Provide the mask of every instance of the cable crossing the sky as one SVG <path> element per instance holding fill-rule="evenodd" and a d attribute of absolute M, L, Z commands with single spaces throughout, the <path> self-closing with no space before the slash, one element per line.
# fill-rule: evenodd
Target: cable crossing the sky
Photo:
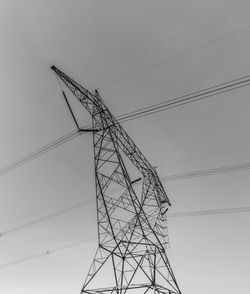
<path fill-rule="evenodd" d="M 181 53 L 169 58 L 153 64 L 145 67 L 135 72 L 131 73 L 126 76 L 119 79 L 114 80 L 105 84 L 100 87 L 99 88 L 99 89 L 103 89 L 125 80 L 126 80 L 150 70 L 157 67 L 168 63 L 178 59 L 188 54 L 196 51 L 223 40 L 227 38 L 250 29 L 250 25 L 247 25 L 229 33 L 223 35 L 213 40 L 207 42 L 191 49 L 185 51 Z M 32 128 L 39 124 L 50 117 L 63 110 L 63 108 L 61 108 L 49 114 L 44 118 L 32 124 L 31 128 Z M 30 127 L 28 127 L 21 130 L 0 142 L 0 144 L 4 143 L 10 139 L 11 139 L 17 135 L 24 132 L 28 129 L 30 129 Z"/>
<path fill-rule="evenodd" d="M 163 111 L 199 101 L 213 97 L 217 95 L 242 88 L 250 85 L 250 75 L 242 77 L 226 82 L 201 90 L 185 95 L 174 98 L 161 103 L 159 103 L 120 115 L 116 117 L 117 121 L 122 123 L 126 122 L 147 116 Z M 65 143 L 73 139 L 79 135 L 78 129 L 68 133 L 63 136 L 58 138 L 47 144 L 35 151 L 1 168 L 0 169 L 0 176 L 10 172 L 17 168 L 42 155 L 55 148 L 60 146 Z M 84 127 L 88 128 L 89 126 Z"/>
<path fill-rule="evenodd" d="M 200 45 L 184 51 L 176 55 L 166 59 L 153 64 L 149 65 L 145 67 L 140 70 L 136 71 L 118 79 L 116 79 L 101 86 L 100 89 L 102 89 L 106 88 L 123 81 L 139 75 L 143 73 L 168 63 L 172 62 L 189 54 L 197 51 L 201 49 L 216 43 L 238 34 L 242 32 L 246 31 L 250 29 L 250 25 L 248 25 L 235 30 L 230 32 L 212 40 L 204 43 Z"/>
<path fill-rule="evenodd" d="M 67 245 L 51 249 L 35 254 L 27 256 L 23 258 L 18 259 L 8 262 L 0 264 L 0 270 L 6 268 L 27 262 L 32 260 L 51 255 L 67 250 L 72 249 L 83 244 L 96 240 L 96 237 L 92 237 L 90 238 L 82 239 L 78 241 L 71 243 Z M 202 216 L 206 216 L 222 214 L 228 214 L 241 213 L 250 212 L 250 207 L 237 207 L 237 208 L 215 209 L 208 210 L 188 211 L 172 213 L 168 214 L 168 217 L 172 218 L 191 217 Z"/>

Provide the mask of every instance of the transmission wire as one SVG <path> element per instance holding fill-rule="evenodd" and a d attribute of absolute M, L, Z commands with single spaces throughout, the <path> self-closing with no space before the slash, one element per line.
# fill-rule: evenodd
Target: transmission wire
<path fill-rule="evenodd" d="M 0 237 L 2 237 L 28 228 L 52 218 L 65 214 L 71 211 L 76 210 L 83 206 L 85 206 L 94 201 L 91 199 L 87 200 L 85 200 L 68 207 L 61 209 L 49 214 L 45 215 L 33 220 L 14 227 L 4 230 L 0 232 Z"/>
<path fill-rule="evenodd" d="M 105 88 L 142 73 L 151 69 L 170 62 L 202 48 L 222 40 L 250 28 L 250 25 L 248 25 L 230 33 L 224 35 L 220 37 L 209 42 L 205 43 L 201 45 L 185 51 L 177 55 L 170 58 L 146 67 L 138 71 L 128 75 L 122 78 L 115 80 L 104 85 L 100 88 Z M 10 165 L 6 166 L 7 169 L 9 166 L 9 171 L 29 161 L 38 156 L 43 154 L 56 147 L 74 138 L 73 132 L 77 134 L 77 131 L 73 131 L 39 149 L 39 150 L 32 153 L 33 154 L 30 158 L 26 157 L 23 158 L 23 163 L 19 160 L 14 163 L 12 168 Z M 79 245 L 94 239 L 95 238 L 91 238 L 87 240 L 82 240 L 72 244 L 33 255 L 4 264 L 0 264 L 0 269 L 21 263 L 34 259 L 53 254 L 57 253 L 59 251 L 65 250 Z M 192 216 L 227 213 L 242 212 L 250 211 L 250 207 L 242 207 L 244 208 L 220 209 L 214 210 L 198 211 L 177 213 L 173 213 L 168 215 L 169 217 Z M 145 112 L 138 114 L 137 112 L 138 117 L 131 118 L 131 114 L 135 112 L 128 113 L 129 117 L 126 117 L 126 115 L 122 115 L 122 118 L 119 119 L 124 121 L 123 122 L 137 118 L 138 118 L 161 111 L 166 110 L 163 109 L 150 113 L 144 111 L 150 107 L 145 107 L 147 108 L 137 110 Z M 172 179 L 173 180 L 183 179 L 183 176 L 174 175 L 172 176 L 166 177 L 163 181 L 168 178 L 168 181 Z M 0 170 L 0 176 L 8 171 L 4 168 Z M 34 224 L 45 218 L 41 218 L 33 221 L 33 225 Z M 59 211 L 53 215 L 46 216 L 49 218 L 59 214 Z M 195 173 L 190 173 L 189 177 L 193 177 Z M 210 175 L 212 169 L 210 169 L 210 172 L 206 173 L 206 175 Z M 60 212 L 65 214 L 66 210 L 65 209 Z M 187 103 L 185 103 L 178 105 L 179 106 L 186 104 Z M 199 171 L 199 176 L 201 176 L 201 171 Z M 177 106 L 166 108 L 169 109 Z M 249 169 L 249 167 L 245 167 L 245 169 Z M 70 210 L 74 209 L 72 206 Z M 53 113 L 49 115 L 50 117 Z M 23 129 L 20 133 L 24 131 Z M 188 174 L 186 172 L 186 177 Z M 37 153 L 37 156 L 34 154 Z M 6 232 L 1 233 L 5 234 Z M 45 148 L 45 150 L 41 149 Z M 19 228 L 21 229 L 21 225 Z"/>
<path fill-rule="evenodd" d="M 14 260 L 6 263 L 0 264 L 0 269 L 2 269 L 26 262 L 43 257 L 54 254 L 58 253 L 58 252 L 73 248 L 85 243 L 92 241 L 96 239 L 96 237 L 92 237 L 87 239 L 82 239 L 79 241 L 69 244 L 65 246 L 59 247 L 41 252 L 36 254 L 30 255 L 26 257 Z M 172 213 L 168 214 L 168 217 L 174 218 L 185 217 L 192 217 L 205 215 L 228 214 L 237 213 L 250 212 L 250 207 L 239 207 L 235 208 L 219 209 L 207 210 L 195 211 L 191 211 Z"/>
<path fill-rule="evenodd" d="M 180 106 L 217 95 L 226 92 L 238 89 L 242 87 L 248 86 L 250 83 L 250 76 L 246 76 L 237 79 L 208 88 L 193 93 L 165 101 L 167 102 L 159 103 L 154 105 L 121 115 L 116 117 L 118 121 L 122 123 L 136 119 L 145 116 L 153 114 L 157 112 Z M 76 129 L 63 136 L 55 140 L 33 152 L 10 164 L 4 167 L 0 168 L 0 176 L 9 172 L 16 168 L 49 151 L 76 137 L 79 133 Z"/>
<path fill-rule="evenodd" d="M 168 59 L 166 59 L 160 62 L 147 66 L 140 70 L 130 74 L 122 78 L 114 80 L 100 87 L 99 88 L 99 89 L 103 89 L 115 84 L 132 77 L 159 66 L 161 65 L 177 59 L 189 53 L 191 53 L 202 48 L 222 40 L 233 35 L 237 34 L 250 28 L 250 25 L 248 25 L 232 32 L 224 35 L 211 41 L 205 43 L 192 49 L 183 52 L 179 54 Z M 36 125 L 39 124 L 50 117 L 55 115 L 57 113 L 62 111 L 63 109 L 60 108 L 54 112 L 51 113 L 42 119 L 36 122 L 35 122 L 30 126 L 21 130 L 14 134 L 0 141 L 0 144 L 4 143 L 7 141 L 31 128 L 32 128 Z M 61 89 L 61 85 L 59 80 L 58 81 Z"/>
<path fill-rule="evenodd" d="M 176 174 L 163 177 L 159 177 L 162 182 L 171 182 L 175 181 L 188 179 L 200 177 L 216 175 L 226 173 L 249 170 L 250 168 L 250 163 L 242 163 L 238 164 L 213 168 L 205 170 L 202 170 L 191 172 Z M 2 237 L 30 227 L 35 225 L 39 223 L 55 217 L 75 210 L 87 205 L 90 203 L 95 201 L 95 198 L 87 200 L 81 201 L 71 206 L 56 211 L 52 213 L 33 220 L 29 222 L 7 229 L 0 232 L 0 237 Z M 114 193 L 120 190 L 120 187 L 111 191 L 113 193 Z M 248 209 L 248 207 L 245 208 Z M 171 214 L 168 215 L 171 216 Z"/>
<path fill-rule="evenodd" d="M 0 176 L 15 169 L 16 168 L 57 147 L 74 138 L 79 134 L 77 130 L 75 130 L 57 139 L 22 158 L 0 169 Z M 234 171 L 246 170 L 250 169 L 250 163 L 242 163 L 228 166 L 224 166 L 210 169 L 184 173 L 166 176 L 160 179 L 164 182 L 169 182 L 173 181 L 205 176 L 223 173 L 236 172 Z M 18 231 L 25 228 L 33 225 L 40 222 L 52 217 L 62 214 L 75 209 L 80 206 L 85 205 L 86 200 L 82 202 L 72 206 L 43 217 L 37 219 L 27 223 L 10 229 L 2 232 L 0 236 L 6 235 L 13 232 Z M 230 83 L 240 83 L 242 88 L 245 78 L 249 79 L 249 75 L 241 78 L 228 82 L 221 84 L 225 88 L 230 86 Z M 214 89 L 219 87 L 221 85 L 217 85 L 206 89 L 194 92 L 194 94 L 200 93 L 209 90 Z M 138 117 L 133 118 L 129 113 L 122 116 L 117 117 L 118 120 L 129 115 L 129 119 L 135 119 Z M 142 108 L 148 111 L 148 110 L 156 106 L 154 105 L 150 107 Z M 192 94 L 181 96 L 181 98 L 189 96 L 189 97 L 193 98 Z M 174 98 L 169 101 L 173 101 L 179 99 L 178 102 L 181 100 L 178 98 Z M 166 107 L 166 103 L 162 106 Z M 134 114 L 137 112 L 133 111 L 132 113 Z M 159 104 L 155 105 L 158 107 Z M 193 100 L 190 102 L 194 102 Z M 180 106 L 180 104 L 177 105 Z"/>
<path fill-rule="evenodd" d="M 71 140 L 77 136 L 79 135 L 78 129 L 70 132 L 63 136 L 56 139 L 35 151 L 25 156 L 20 159 L 13 162 L 1 168 L 0 169 L 0 176 L 1 176 L 23 165 L 36 158 L 61 145 Z"/>
<path fill-rule="evenodd" d="M 242 27 L 239 29 L 223 35 L 215 39 L 208 42 L 202 44 L 196 47 L 191 48 L 167 59 L 161 61 L 157 63 L 152 64 L 143 68 L 142 69 L 129 74 L 121 78 L 117 79 L 116 79 L 101 86 L 100 89 L 103 89 L 111 86 L 133 77 L 141 74 L 152 69 L 171 62 L 191 53 L 192 53 L 208 46 L 223 40 L 229 37 L 249 29 L 250 25 L 246 25 L 248 26 Z"/>
<path fill-rule="evenodd" d="M 1 269 L 12 266 L 22 263 L 30 261 L 36 259 L 46 256 L 58 253 L 59 252 L 67 250 L 80 245 L 91 241 L 97 239 L 94 237 L 86 239 L 81 239 L 81 240 L 67 245 L 51 249 L 36 254 L 30 255 L 26 257 L 14 260 L 6 263 L 0 264 L 0 269 Z"/>
<path fill-rule="evenodd" d="M 192 92 L 192 93 L 187 94 L 158 103 L 150 106 L 144 107 L 134 111 L 129 112 L 129 114 L 133 114 L 138 112 L 139 111 L 143 111 L 149 109 L 150 109 L 153 107 L 162 106 L 160 105 L 165 105 L 166 103 L 175 102 L 180 99 L 184 98 L 188 98 L 189 96 L 207 94 L 203 92 L 209 92 L 208 94 L 217 90 L 222 90 L 228 87 L 232 87 L 236 85 L 242 84 L 250 81 L 250 75 L 248 75 L 238 78 L 225 82 L 220 83 L 213 86 L 207 87 L 207 88 Z M 123 118 L 123 116 L 127 116 L 127 114 L 123 114 L 123 115 L 116 116 L 119 120 Z"/>
<path fill-rule="evenodd" d="M 231 85 L 225 86 L 223 90 L 221 88 L 219 89 L 215 92 L 213 91 L 205 92 L 201 94 L 196 94 L 192 96 L 185 98 L 187 96 L 181 96 L 182 99 L 176 98 L 172 100 L 172 99 L 165 102 L 158 106 L 157 104 L 153 105 L 149 108 L 144 110 L 138 109 L 136 113 L 132 114 L 130 114 L 130 113 L 123 117 L 118 120 L 121 122 L 126 122 L 131 120 L 140 118 L 163 111 L 165 110 L 174 108 L 198 101 L 221 94 L 244 87 L 250 85 L 250 78 L 246 81 L 237 83 L 232 86 Z"/>
<path fill-rule="evenodd" d="M 163 177 L 160 179 L 164 182 L 169 182 L 186 179 L 200 177 L 215 175 L 219 174 L 228 173 L 239 171 L 245 171 L 250 169 L 250 162 L 246 163 L 243 163 L 231 165 L 212 168 L 204 170 L 200 170 L 192 172 L 189 172 L 171 175 Z"/>

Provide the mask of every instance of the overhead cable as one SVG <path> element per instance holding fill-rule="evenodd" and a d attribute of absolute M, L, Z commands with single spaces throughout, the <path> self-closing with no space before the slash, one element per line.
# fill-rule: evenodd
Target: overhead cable
<path fill-rule="evenodd" d="M 126 76 L 119 79 L 114 80 L 103 85 L 98 89 L 103 89 L 127 79 L 131 78 L 142 73 L 150 70 L 161 65 L 166 64 L 177 59 L 182 57 L 197 50 L 198 50 L 227 38 L 234 35 L 247 30 L 250 28 L 250 24 L 237 30 L 231 32 L 220 37 L 205 43 L 201 45 L 185 51 L 169 58 L 145 67 L 135 72 L 131 73 Z M 31 126 L 21 130 L 15 134 L 7 138 L 0 142 L 0 144 L 1 144 L 10 139 L 21 133 L 22 133 L 28 129 L 32 128 L 43 121 L 48 119 L 49 117 L 54 116 L 57 112 L 61 112 L 63 109 L 61 108 L 55 111 L 56 112 L 51 113 L 44 118 L 32 124 Z"/>
<path fill-rule="evenodd" d="M 71 140 L 76 137 L 80 133 L 76 130 L 75 130 L 68 133 L 67 134 L 56 139 L 33 152 L 9 164 L 1 168 L 0 169 L 0 176 L 5 174 L 23 165 L 36 158 L 61 145 Z"/>
<path fill-rule="evenodd" d="M 93 238 L 83 239 L 82 239 L 76 242 L 63 246 L 51 249 L 35 254 L 27 256 L 23 258 L 18 259 L 5 263 L 0 264 L 0 269 L 16 265 L 36 259 L 46 256 L 50 255 L 63 251 L 67 250 L 80 245 L 84 243 L 86 243 L 96 239 L 95 237 L 91 237 Z"/>
<path fill-rule="evenodd" d="M 172 213 L 170 213 L 169 212 L 168 217 L 172 217 L 174 218 L 178 217 L 201 216 L 207 215 L 224 214 L 239 213 L 250 212 L 250 208 L 249 206 L 247 207 L 242 207 L 230 208 L 214 209 L 206 210 L 188 211 Z"/>
<path fill-rule="evenodd" d="M 215 86 L 209 87 L 205 89 L 201 90 L 185 95 L 165 101 L 161 103 L 156 104 L 133 111 L 117 117 L 117 120 L 122 123 L 131 120 L 140 118 L 149 115 L 162 111 L 195 102 L 215 96 L 221 94 L 234 90 L 245 87 L 250 85 L 250 75 L 235 79 L 228 82 L 219 84 Z"/>
<path fill-rule="evenodd" d="M 234 90 L 250 85 L 250 75 L 248 75 L 231 81 L 223 83 L 201 90 L 194 92 L 190 94 L 171 99 L 161 103 L 156 104 L 133 111 L 116 117 L 117 120 L 122 123 L 136 119 L 162 111 L 198 101 L 204 99 L 209 98 L 222 93 Z M 76 129 L 42 147 L 35 151 L 4 167 L 0 168 L 0 176 L 7 173 L 41 155 L 55 148 L 76 137 L 79 133 Z M 89 126 L 83 127 L 88 128 Z"/>
<path fill-rule="evenodd" d="M 129 74 L 123 77 L 116 79 L 101 86 L 100 89 L 102 89 L 106 88 L 123 81 L 139 75 L 152 69 L 174 61 L 189 54 L 216 43 L 221 41 L 225 39 L 240 33 L 241 32 L 246 31 L 250 29 L 250 25 L 247 25 L 231 32 L 223 35 L 208 42 L 206 42 L 200 45 L 184 51 L 180 53 L 169 58 L 165 59 L 161 61 L 147 66 L 143 68 L 142 69 Z"/>
<path fill-rule="evenodd" d="M 219 174 L 241 171 L 249 170 L 250 168 L 250 162 L 246 163 L 243 163 L 231 165 L 224 166 L 213 168 L 195 171 L 191 172 L 187 172 L 178 174 L 171 175 L 163 177 L 160 179 L 164 182 L 170 182 L 174 181 L 187 179 L 192 178 L 208 176 Z"/>
<path fill-rule="evenodd" d="M 59 247 L 41 252 L 36 254 L 30 255 L 26 257 L 14 260 L 6 263 L 0 264 L 0 269 L 2 269 L 16 265 L 36 259 L 54 254 L 58 253 L 58 252 L 73 248 L 88 242 L 90 242 L 96 239 L 95 237 L 93 237 L 86 239 L 82 239 L 76 242 L 69 244 L 65 246 Z M 208 215 L 223 214 L 239 213 L 250 212 L 250 207 L 238 207 L 238 208 L 216 209 L 209 210 L 189 211 L 173 213 L 168 213 L 168 217 L 174 218 L 185 217 L 191 217 Z"/>
<path fill-rule="evenodd" d="M 88 199 L 90 200 L 85 200 L 68 207 L 55 211 L 54 212 L 40 217 L 32 220 L 28 222 L 13 227 L 2 231 L 0 233 L 0 237 L 2 237 L 28 228 L 38 224 L 40 223 L 67 213 L 71 211 L 76 210 L 82 207 L 83 206 L 85 206 L 90 203 L 93 202 L 93 199 Z"/>
<path fill-rule="evenodd" d="M 1 145 L 13 139 L 17 136 L 23 133 L 28 132 L 26 131 L 35 128 L 42 123 L 47 120 L 66 109 L 64 108 L 60 108 L 46 115 L 46 116 L 39 120 L 32 123 L 26 127 L 7 137 L 0 141 L 0 145 Z"/>
<path fill-rule="evenodd" d="M 250 163 L 240 163 L 240 164 L 218 167 L 205 170 L 200 170 L 196 171 L 177 174 L 161 177 L 160 178 L 162 182 L 169 182 L 188 179 L 214 175 L 233 172 L 249 170 L 250 168 Z M 94 198 L 79 202 L 73 205 L 54 212 L 50 214 L 41 217 L 26 223 L 10 228 L 0 232 L 0 237 L 22 230 L 47 220 L 80 208 L 87 205 L 95 200 Z M 120 190 L 120 188 L 110 191 L 114 193 Z M 135 185 L 139 185 L 136 182 Z M 218 210 L 219 214 L 221 210 Z M 167 215 L 171 216 L 171 213 Z M 203 214 L 202 210 L 200 213 Z M 206 214 L 206 211 L 203 212 Z M 238 212 L 237 210 L 236 208 L 236 212 Z"/>

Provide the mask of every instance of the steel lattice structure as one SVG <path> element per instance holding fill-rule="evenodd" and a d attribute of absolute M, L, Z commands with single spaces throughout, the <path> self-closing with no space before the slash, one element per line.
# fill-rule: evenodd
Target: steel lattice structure
<path fill-rule="evenodd" d="M 155 293 L 181 294 L 181 293 L 167 257 L 166 250 L 168 241 L 167 232 L 166 213 L 170 204 L 169 200 L 156 171 L 108 109 L 97 91 L 93 93 L 83 87 L 53 65 L 51 68 L 73 94 L 87 110 L 92 118 L 92 129 L 83 130 L 78 127 L 80 131 L 89 131 L 93 133 L 93 138 L 95 173 L 98 232 L 98 248 L 84 284 L 80 293 L 98 294 Z M 132 176 L 127 166 L 128 162 L 132 163 L 143 179 L 139 193 L 135 188 L 138 184 L 140 179 L 132 180 Z M 68 105 L 75 120 L 74 115 L 68 103 Z"/>

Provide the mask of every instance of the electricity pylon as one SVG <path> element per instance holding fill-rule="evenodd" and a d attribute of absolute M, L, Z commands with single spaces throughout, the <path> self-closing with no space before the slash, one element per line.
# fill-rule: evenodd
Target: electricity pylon
<path fill-rule="evenodd" d="M 151 165 L 104 103 L 98 92 L 90 92 L 53 65 L 52 69 L 90 114 L 92 118 L 92 128 L 85 130 L 80 128 L 64 92 L 63 93 L 72 115 L 80 132 L 88 131 L 93 133 L 94 160 L 98 230 L 98 248 L 93 261 L 82 288 L 81 293 L 96 294 L 129 294 L 154 293 L 181 294 L 181 293 L 167 257 L 166 250 L 168 241 L 167 236 L 166 212 L 171 205 L 155 169 Z M 135 174 L 134 168 L 142 178 L 132 179 Z M 138 184 L 142 179 L 142 183 L 138 190 Z"/>

